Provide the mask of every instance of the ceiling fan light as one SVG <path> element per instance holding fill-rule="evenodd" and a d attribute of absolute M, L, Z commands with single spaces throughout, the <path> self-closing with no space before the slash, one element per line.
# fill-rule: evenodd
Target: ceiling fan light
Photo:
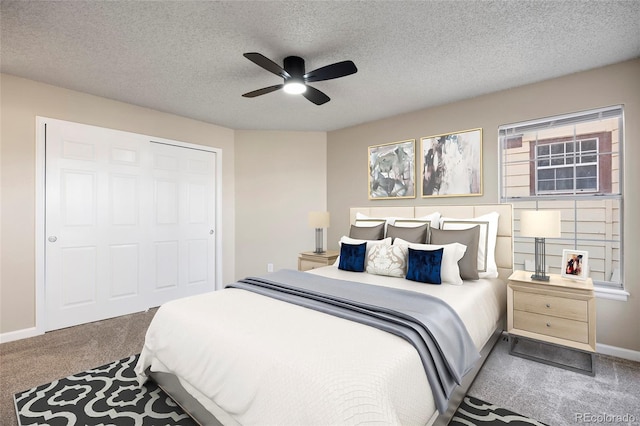
<path fill-rule="evenodd" d="M 305 92 L 306 90 L 306 85 L 297 81 L 290 81 L 286 83 L 285 82 L 283 89 L 286 93 L 293 94 L 301 94 Z"/>

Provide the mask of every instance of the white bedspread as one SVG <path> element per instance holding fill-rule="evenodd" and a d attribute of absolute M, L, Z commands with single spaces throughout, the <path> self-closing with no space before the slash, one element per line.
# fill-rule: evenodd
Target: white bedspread
<path fill-rule="evenodd" d="M 321 425 L 336 424 L 357 425 L 377 423 L 411 425 L 425 425 L 436 411 L 427 379 L 416 350 L 403 339 L 367 326 L 238 289 L 227 289 L 169 302 L 160 308 L 150 326 L 136 371 L 141 381 L 145 379 L 143 372 L 150 365 L 152 371 L 170 372 L 178 376 L 183 386 L 223 422 L 247 425 Z M 418 284 L 404 279 L 341 271 L 334 267 L 325 267 L 311 272 L 331 277 L 414 290 L 440 297 L 459 313 L 477 347 L 481 348 L 490 336 L 498 319 L 505 310 L 506 292 L 504 283 L 495 279 L 465 282 L 463 286 Z"/>

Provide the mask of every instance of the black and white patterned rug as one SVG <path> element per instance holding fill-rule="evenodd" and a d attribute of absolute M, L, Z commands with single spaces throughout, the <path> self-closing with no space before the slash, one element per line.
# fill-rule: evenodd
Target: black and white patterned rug
<path fill-rule="evenodd" d="M 138 385 L 134 371 L 138 355 L 124 359 L 43 385 L 31 389 L 14 396 L 19 426 L 36 425 L 116 425 L 120 426 L 173 425 L 197 425 L 194 421 L 178 406 L 153 382 L 149 380 L 142 388 Z"/>
<path fill-rule="evenodd" d="M 191 426 L 197 424 L 152 381 L 147 382 L 143 387 L 138 386 L 134 370 L 138 357 L 136 355 L 120 360 L 19 393 L 14 396 L 19 426 L 36 425 L 64 426 L 71 425 L 96 425 L 141 426 L 154 425 Z M 534 425 L 547 426 L 533 420 L 472 397 L 466 396 L 449 424 L 471 426 L 478 425 Z"/>
<path fill-rule="evenodd" d="M 449 424 L 457 426 L 461 425 L 472 426 L 488 425 L 495 426 L 503 425 L 516 426 L 534 425 L 539 426 L 548 426 L 544 424 L 516 413 L 472 397 L 466 395 Z"/>

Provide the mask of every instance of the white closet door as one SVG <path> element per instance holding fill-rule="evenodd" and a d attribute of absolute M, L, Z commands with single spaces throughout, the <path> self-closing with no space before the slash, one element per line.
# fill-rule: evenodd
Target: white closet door
<path fill-rule="evenodd" d="M 139 311 L 175 298 L 214 289 L 215 235 L 210 234 L 215 222 L 215 153 L 152 143 L 142 135 L 53 120 L 46 127 L 46 208 L 45 283 L 46 329 L 51 330 Z M 166 170 L 169 164 L 175 164 L 175 170 Z"/>
<path fill-rule="evenodd" d="M 214 289 L 215 281 L 214 271 L 215 247 L 215 189 L 214 185 L 215 167 L 215 153 L 207 152 L 152 142 L 152 210 L 148 224 L 152 247 L 151 269 L 153 278 L 149 291 L 155 301 L 159 303 L 178 297 L 195 294 Z"/>

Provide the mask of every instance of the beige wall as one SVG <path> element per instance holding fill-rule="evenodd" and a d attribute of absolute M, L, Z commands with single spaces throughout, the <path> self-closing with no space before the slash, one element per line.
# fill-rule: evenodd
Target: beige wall
<path fill-rule="evenodd" d="M 275 270 L 286 268 L 297 269 L 297 257 L 299 252 L 313 250 L 315 246 L 315 232 L 307 224 L 309 211 L 326 211 L 326 132 L 236 131 L 235 160 L 236 204 L 236 274 L 238 278 L 267 273 L 267 263 L 273 263 Z"/>
<path fill-rule="evenodd" d="M 621 103 L 625 105 L 626 126 L 624 178 L 628 185 L 640 181 L 640 168 L 632 166 L 629 159 L 640 158 L 640 120 L 640 59 L 603 68 L 331 132 L 268 132 L 236 131 L 218 126 L 6 75 L 1 76 L 0 132 L 1 148 L 1 213 L 0 334 L 35 326 L 35 115 L 43 116 L 222 148 L 223 172 L 223 282 L 227 283 L 243 276 L 265 273 L 267 263 L 273 263 L 276 269 L 297 267 L 297 253 L 314 248 L 314 232 L 307 227 L 307 212 L 328 208 L 332 216 L 326 245 L 337 249 L 337 239 L 348 230 L 348 207 L 358 205 L 438 204 L 493 203 L 498 201 L 497 127 L 503 124 Z M 368 201 L 367 196 L 367 146 L 477 127 L 483 127 L 483 195 L 479 197 Z M 640 334 L 632 329 L 640 320 L 640 264 L 635 261 L 639 256 L 640 227 L 633 220 L 640 212 L 640 197 L 631 191 L 625 191 L 625 286 L 631 293 L 628 303 L 598 299 L 598 343 L 640 351 Z"/>
<path fill-rule="evenodd" d="M 636 219 L 640 214 L 640 194 L 628 188 L 640 181 L 640 168 L 634 165 L 640 156 L 640 59 L 622 63 L 437 107 L 414 112 L 327 133 L 327 182 L 328 206 L 332 216 L 332 227 L 328 230 L 329 248 L 337 248 L 337 241 L 348 229 L 349 207 L 372 205 L 406 205 L 492 203 L 499 202 L 497 129 L 499 125 L 618 104 L 624 104 L 626 132 L 624 150 L 625 161 L 624 178 L 626 185 L 624 204 L 625 227 L 624 231 L 625 287 L 632 294 L 627 302 L 597 299 L 597 342 L 640 352 L 640 333 L 636 330 L 640 320 L 640 262 L 635 261 L 640 257 L 640 227 Z M 420 137 L 473 128 L 483 127 L 483 195 L 479 197 L 446 198 L 434 199 L 385 200 L 369 201 L 367 197 L 367 146 L 415 138 L 419 144 Z"/>
<path fill-rule="evenodd" d="M 222 212 L 223 282 L 230 282 L 234 277 L 235 266 L 234 261 L 235 196 L 234 179 L 234 130 L 177 116 L 35 82 L 2 73 L 0 82 L 2 93 L 0 107 L 1 132 L 1 191 L 2 199 L 1 234 L 0 333 L 27 329 L 35 326 L 35 144 L 36 115 L 137 133 L 219 148 L 222 152 Z"/>

